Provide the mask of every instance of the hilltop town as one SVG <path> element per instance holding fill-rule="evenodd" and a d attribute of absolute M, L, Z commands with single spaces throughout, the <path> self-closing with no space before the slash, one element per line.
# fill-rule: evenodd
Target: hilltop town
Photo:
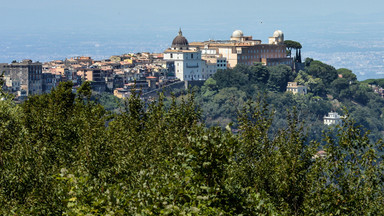
<path fill-rule="evenodd" d="M 0 174 L 0 215 L 16 214 L 25 215 L 68 214 L 79 215 L 91 213 L 116 215 L 153 214 L 250 215 L 269 214 L 284 215 L 331 214 L 352 215 L 358 212 L 371 212 L 375 215 L 382 215 L 384 211 L 380 204 L 384 201 L 383 191 L 384 185 L 381 175 L 384 171 L 381 163 L 372 162 L 381 157 L 383 151 L 384 117 L 384 80 L 367 80 L 360 83 L 351 70 L 332 66 L 310 58 L 301 61 L 301 43 L 284 39 L 284 33 L 277 29 L 265 44 L 238 30 L 234 31 L 229 40 L 211 40 L 200 42 L 189 42 L 180 29 L 169 48 L 160 53 L 141 53 L 117 55 L 101 60 L 95 60 L 88 56 L 81 56 L 41 63 L 28 60 L 1 64 L 3 89 L 15 96 L 1 92 L 0 109 Z M 169 97 L 158 90 L 183 88 Z M 115 106 L 108 100 L 102 101 L 104 95 L 117 101 Z M 128 98 L 121 104 L 112 94 L 120 98 Z"/>
<path fill-rule="evenodd" d="M 293 70 L 300 67 L 301 57 L 300 49 L 296 51 L 296 58 L 292 57 L 284 42 L 284 33 L 277 29 L 269 39 L 267 44 L 258 39 L 254 39 L 250 36 L 245 36 L 241 30 L 235 30 L 228 40 L 211 40 L 200 42 L 189 42 L 180 29 L 169 48 L 162 53 L 150 53 L 146 52 L 117 55 L 112 56 L 108 59 L 96 60 L 89 56 L 79 56 L 61 60 L 55 60 L 48 62 L 34 62 L 30 60 L 14 61 L 10 63 L 0 63 L 0 70 L 3 74 L 4 84 L 3 89 L 15 95 L 16 100 L 23 101 L 30 95 L 48 93 L 62 81 L 71 81 L 74 85 L 74 91 L 85 81 L 91 82 L 92 90 L 98 92 L 109 92 L 120 98 L 125 98 L 129 96 L 133 88 L 140 91 L 144 94 L 178 82 L 183 87 L 185 82 L 191 83 L 205 81 L 219 70 L 233 68 L 238 64 L 252 65 L 258 63 L 268 66 L 273 66 L 282 64 L 287 65 Z"/>

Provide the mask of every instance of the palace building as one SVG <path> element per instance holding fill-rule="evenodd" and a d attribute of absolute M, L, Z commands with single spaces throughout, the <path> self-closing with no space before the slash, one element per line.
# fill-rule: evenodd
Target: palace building
<path fill-rule="evenodd" d="M 262 63 L 268 66 L 283 64 L 293 67 L 293 58 L 287 58 L 286 51 L 286 47 L 284 44 L 284 36 L 283 32 L 279 30 L 275 31 L 272 37 L 269 37 L 269 44 L 262 44 L 261 40 L 256 40 L 251 37 L 253 36 L 245 36 L 241 30 L 235 30 L 232 34 L 229 40 L 212 40 L 201 42 L 193 42 L 189 44 L 190 48 L 201 50 L 203 55 L 207 54 L 214 55 L 219 55 L 226 58 L 228 67 L 232 68 L 239 64 L 253 65 L 255 63 Z"/>
<path fill-rule="evenodd" d="M 183 81 L 202 80 L 206 80 L 215 73 L 219 69 L 233 68 L 238 64 L 252 65 L 256 63 L 261 63 L 264 65 L 271 66 L 283 64 L 287 65 L 293 68 L 293 59 L 286 56 L 286 47 L 284 44 L 284 36 L 283 32 L 279 30 L 275 31 L 272 37 L 269 37 L 269 44 L 262 44 L 261 40 L 256 40 L 249 36 L 245 36 L 241 30 L 235 30 L 232 34 L 229 40 L 212 40 L 201 42 L 195 42 L 189 43 L 187 39 L 183 36 L 180 28 L 179 34 L 174 39 L 170 48 L 164 51 L 164 59 L 167 63 L 167 67 L 169 71 L 174 73 L 177 78 Z"/>

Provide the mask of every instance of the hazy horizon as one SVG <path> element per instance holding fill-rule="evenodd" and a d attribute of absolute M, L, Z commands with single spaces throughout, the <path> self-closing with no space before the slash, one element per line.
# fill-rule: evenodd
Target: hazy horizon
<path fill-rule="evenodd" d="M 213 39 L 228 39 L 234 30 L 241 29 L 245 35 L 251 35 L 265 43 L 277 28 L 283 31 L 286 39 L 299 41 L 303 46 L 303 56 L 321 60 L 338 68 L 345 67 L 352 69 L 360 79 L 384 77 L 384 2 L 376 0 L 364 4 L 360 1 L 327 1 L 308 3 L 308 1 L 275 1 L 273 5 L 258 1 L 245 0 L 240 3 L 228 3 L 221 1 L 204 1 L 198 0 L 189 5 L 175 1 L 160 1 L 132 2 L 118 0 L 106 2 L 97 0 L 65 1 L 60 2 L 43 0 L 35 1 L 18 0 L 3 2 L 0 41 L 0 62 L 8 63 L 14 60 L 31 59 L 35 61 L 46 61 L 84 55 L 91 56 L 96 60 L 119 54 L 137 52 L 160 52 L 169 47 L 180 26 L 189 42 Z"/>

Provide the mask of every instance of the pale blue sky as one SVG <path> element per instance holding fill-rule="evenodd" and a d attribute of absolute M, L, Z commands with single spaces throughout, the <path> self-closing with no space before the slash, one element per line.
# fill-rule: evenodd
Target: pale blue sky
<path fill-rule="evenodd" d="M 123 53 L 148 51 L 153 52 L 161 52 L 169 46 L 180 26 L 189 41 L 200 41 L 212 39 L 228 39 L 234 30 L 239 29 L 243 31 L 245 35 L 251 35 L 256 39 L 260 39 L 265 43 L 277 28 L 283 31 L 286 39 L 296 40 L 302 43 L 304 55 L 308 53 L 319 52 L 327 58 L 327 53 L 358 51 L 371 47 L 371 52 L 384 51 L 384 0 L 318 0 L 314 1 L 294 0 L 279 0 L 269 1 L 247 0 L 238 1 L 196 0 L 185 1 L 177 0 L 149 0 L 145 1 L 117 0 L 102 1 L 98 0 L 0 0 L 0 62 L 8 62 L 25 58 L 43 61 L 66 58 L 77 55 L 89 55 L 97 59 Z M 371 41 L 378 41 L 382 44 L 372 44 Z M 366 68 L 364 64 L 355 67 Z M 378 55 L 371 53 L 374 57 Z M 381 72 L 380 68 L 376 71 Z"/>
<path fill-rule="evenodd" d="M 211 34 L 210 37 L 219 37 L 225 32 L 230 32 L 238 28 L 251 31 L 267 30 L 279 28 L 286 32 L 292 29 L 281 29 L 285 27 L 306 26 L 312 23 L 331 22 L 337 23 L 350 22 L 372 23 L 372 18 L 378 17 L 383 18 L 384 4 L 382 0 L 369 0 L 365 1 L 349 0 L 328 0 L 306 1 L 302 0 L 290 1 L 285 0 L 265 1 L 250 0 L 236 1 L 202 0 L 185 1 L 177 0 L 162 1 L 158 0 L 137 1 L 125 0 L 113 0 L 107 1 L 93 0 L 2 0 L 0 13 L 2 18 L 0 24 L 3 30 L 18 32 L 55 32 L 70 31 L 75 33 L 84 31 L 105 33 L 113 31 L 129 35 L 133 37 L 150 34 L 155 36 L 159 33 L 175 32 L 179 26 L 195 37 L 207 37 L 207 33 Z M 298 29 L 294 31 L 305 31 L 305 29 Z M 325 28 L 325 24 L 318 27 Z M 261 36 L 265 34 L 260 31 Z"/>

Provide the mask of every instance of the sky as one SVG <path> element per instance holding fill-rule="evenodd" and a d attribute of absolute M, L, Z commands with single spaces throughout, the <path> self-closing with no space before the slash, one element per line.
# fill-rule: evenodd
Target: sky
<path fill-rule="evenodd" d="M 57 1 L 47 0 L 1 0 L 0 18 L 0 62 L 8 62 L 14 59 L 30 58 L 42 61 L 67 58 L 73 55 L 88 55 L 101 58 L 116 54 L 147 51 L 154 52 L 161 52 L 168 47 L 180 28 L 189 41 L 200 41 L 212 39 L 228 39 L 234 30 L 239 29 L 243 31 L 245 35 L 250 35 L 265 42 L 278 29 L 283 31 L 286 39 L 300 41 L 303 45 L 303 52 L 314 55 L 318 57 L 325 53 L 352 52 L 372 49 L 380 52 L 384 50 L 384 0 L 368 0 L 364 1 L 350 0 L 327 0 L 315 1 L 293 0 L 289 1 L 283 0 L 268 1 L 250 0 L 235 1 L 203 0 L 184 1 L 176 0 L 149 0 L 145 1 L 115 0 L 104 1 L 98 0 L 61 0 Z M 376 46 L 370 45 L 371 41 L 378 42 Z"/>
<path fill-rule="evenodd" d="M 271 3 L 267 1 L 249 0 L 238 1 L 200 0 L 189 1 L 171 0 L 148 0 L 144 1 L 118 0 L 103 1 L 97 0 L 61 0 L 57 1 L 47 0 L 1 0 L 1 13 L 3 18 L 0 23 L 4 30 L 19 33 L 30 31 L 34 32 L 63 33 L 73 32 L 78 33 L 85 31 L 103 34 L 110 32 L 126 34 L 127 36 L 144 35 L 156 36 L 157 33 L 170 32 L 167 34 L 172 35 L 181 27 L 191 33 L 194 37 L 198 37 L 198 32 L 204 33 L 199 37 L 206 38 L 206 34 L 216 37 L 222 36 L 222 32 L 230 32 L 234 29 L 242 28 L 253 32 L 271 28 L 275 29 L 293 25 L 298 26 L 321 22 L 332 22 L 336 23 L 351 22 L 372 22 L 369 17 L 384 13 L 384 4 L 382 0 L 370 0 L 364 1 L 348 0 L 332 0 L 310 1 L 298 0 L 294 1 L 276 0 Z"/>

